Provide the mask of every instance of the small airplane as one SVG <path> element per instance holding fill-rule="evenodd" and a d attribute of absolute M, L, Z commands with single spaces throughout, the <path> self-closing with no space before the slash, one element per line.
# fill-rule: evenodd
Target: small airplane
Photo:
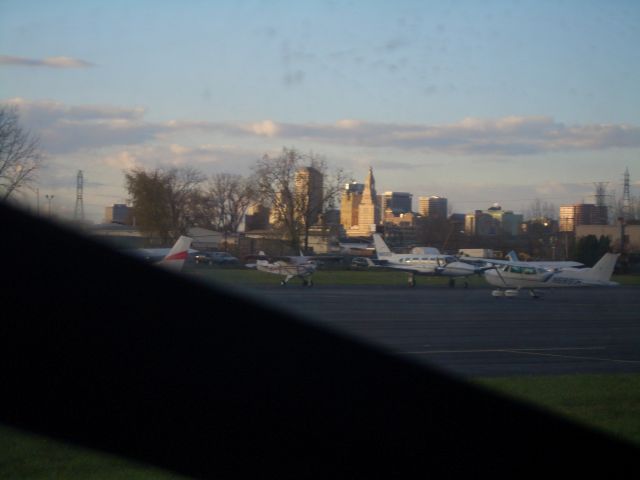
<path fill-rule="evenodd" d="M 529 266 L 540 267 L 548 269 L 567 268 L 567 267 L 578 268 L 582 268 L 586 266 L 582 263 L 573 261 L 554 261 L 550 260 L 540 261 L 525 261 L 520 259 L 515 251 L 511 251 L 505 256 L 506 260 L 487 258 L 474 257 L 463 255 L 458 257 L 460 261 L 471 264 L 484 269 L 487 267 L 493 267 L 499 265 L 505 265 L 517 263 L 523 266 Z"/>
<path fill-rule="evenodd" d="M 552 268 L 565 268 L 569 267 L 578 268 L 582 268 L 586 266 L 582 263 L 573 261 L 554 261 L 556 260 L 548 261 L 524 261 L 519 258 L 516 252 L 510 251 L 506 256 L 509 261 L 514 262 L 520 262 L 524 263 L 529 266 L 539 266 L 545 268 L 549 267 Z M 490 259 L 489 262 L 492 262 Z M 493 261 L 495 264 L 495 260 Z"/>
<path fill-rule="evenodd" d="M 142 249 L 131 250 L 126 252 L 151 263 L 176 272 L 180 272 L 189 254 L 196 251 L 190 249 L 193 239 L 186 236 L 180 236 L 171 249 L 164 248 Z"/>
<path fill-rule="evenodd" d="M 455 278 L 460 277 L 464 278 L 465 289 L 468 285 L 467 277 L 482 272 L 478 268 L 468 263 L 458 261 L 457 256 L 435 253 L 437 250 L 427 250 L 433 253 L 418 253 L 396 254 L 392 252 L 379 234 L 375 233 L 373 237 L 376 250 L 377 259 L 382 262 L 380 266 L 407 271 L 409 274 L 408 282 L 410 287 L 415 287 L 415 275 L 443 276 L 449 278 L 449 287 L 455 287 Z"/>
<path fill-rule="evenodd" d="M 181 271 L 188 256 L 190 247 L 193 240 L 192 238 L 185 236 L 180 236 L 174 245 L 165 257 L 156 264 L 157 265 L 175 272 L 179 272 Z"/>
<path fill-rule="evenodd" d="M 484 267 L 484 277 L 489 284 L 497 287 L 491 294 L 497 297 L 511 297 L 519 295 L 522 289 L 529 290 L 530 295 L 534 298 L 540 298 L 535 289 L 598 286 L 617 286 L 616 282 L 610 281 L 619 254 L 607 253 L 592 268 L 584 267 L 557 267 L 545 262 L 536 262 L 540 265 L 531 265 L 535 262 L 519 262 L 502 261 L 500 265 Z"/>
<path fill-rule="evenodd" d="M 287 257 L 280 257 L 274 262 L 265 259 L 266 255 L 264 252 L 260 251 L 255 264 L 247 264 L 247 268 L 255 268 L 260 271 L 280 275 L 285 277 L 281 282 L 281 286 L 285 286 L 293 277 L 301 278 L 303 286 L 313 287 L 312 275 L 317 268 L 317 264 L 309 257 L 303 255 Z"/>

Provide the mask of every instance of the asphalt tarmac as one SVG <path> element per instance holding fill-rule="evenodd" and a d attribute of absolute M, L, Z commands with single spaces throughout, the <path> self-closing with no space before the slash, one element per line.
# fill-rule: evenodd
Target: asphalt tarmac
<path fill-rule="evenodd" d="M 640 287 L 554 289 L 545 293 L 542 299 L 534 299 L 524 292 L 516 298 L 494 298 L 489 288 L 447 288 L 419 286 L 415 288 L 354 286 L 344 287 L 317 286 L 306 288 L 292 282 L 284 287 L 264 287 L 254 290 L 258 296 L 281 307 L 300 314 L 309 320 L 366 341 L 416 361 L 439 367 L 450 373 L 467 377 L 486 376 L 597 373 L 621 373 L 640 372 Z"/>

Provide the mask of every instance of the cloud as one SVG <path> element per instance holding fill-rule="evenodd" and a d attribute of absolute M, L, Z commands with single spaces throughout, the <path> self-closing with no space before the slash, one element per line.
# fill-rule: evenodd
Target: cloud
<path fill-rule="evenodd" d="M 47 153 L 56 154 L 73 152 L 86 149 L 96 149 L 116 145 L 126 145 L 141 144 L 152 140 L 161 132 L 170 127 L 143 121 L 145 110 L 141 108 L 124 108 L 94 105 L 70 106 L 55 101 L 32 101 L 20 98 L 13 98 L 2 103 L 17 107 L 21 121 L 27 128 L 39 136 L 41 146 Z"/>
<path fill-rule="evenodd" d="M 225 122 L 185 121 L 150 122 L 145 120 L 146 109 L 93 105 L 71 106 L 51 101 L 33 101 L 17 98 L 4 102 L 18 107 L 22 119 L 28 127 L 40 135 L 43 147 L 49 152 L 60 153 L 117 146 L 175 142 L 176 136 L 187 133 L 200 133 L 232 142 L 239 138 L 248 138 L 264 149 L 273 148 L 276 142 L 283 144 L 313 143 L 327 147 L 352 147 L 413 152 L 424 154 L 441 154 L 453 156 L 484 156 L 496 159 L 549 153 L 598 151 L 620 148 L 640 148 L 640 127 L 626 124 L 600 124 L 566 125 L 547 116 L 510 116 L 494 119 L 468 117 L 451 124 L 410 124 L 376 123 L 352 119 L 343 119 L 333 123 L 284 123 L 270 119 L 242 124 Z"/>
<path fill-rule="evenodd" d="M 95 66 L 91 63 L 83 60 L 63 56 L 49 57 L 42 59 L 34 59 L 4 55 L 0 55 L 0 65 L 9 65 L 33 67 L 39 67 L 63 69 L 78 68 L 87 68 Z"/>
<path fill-rule="evenodd" d="M 285 139 L 314 141 L 322 143 L 368 147 L 387 147 L 405 150 L 420 150 L 455 155 L 527 155 L 543 153 L 597 150 L 616 148 L 640 148 L 640 127 L 631 125 L 610 125 L 604 124 L 567 126 L 548 117 L 540 116 L 519 117 L 511 116 L 498 119 L 465 118 L 459 122 L 447 125 L 388 124 L 351 120 L 341 120 L 334 124 L 297 124 L 268 121 L 262 123 L 269 126 L 268 136 Z M 237 132 L 264 134 L 251 127 L 237 129 Z"/>
<path fill-rule="evenodd" d="M 195 167 L 207 174 L 221 171 L 246 174 L 252 164 L 262 155 L 262 151 L 225 145 L 215 145 L 207 144 L 195 146 L 189 146 L 176 143 L 165 145 L 149 145 L 135 146 L 122 149 L 112 149 L 107 153 L 96 156 L 94 163 L 102 164 L 119 171 L 135 168 L 145 168 L 149 169 L 179 167 L 186 166 Z"/>

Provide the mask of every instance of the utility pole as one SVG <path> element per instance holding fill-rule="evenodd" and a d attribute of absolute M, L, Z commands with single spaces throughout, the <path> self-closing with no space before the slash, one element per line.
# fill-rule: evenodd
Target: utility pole
<path fill-rule="evenodd" d="M 84 221 L 83 193 L 83 174 L 82 170 L 79 170 L 77 176 L 77 183 L 76 185 L 77 189 L 75 210 L 74 215 L 74 219 L 77 221 Z"/>
<path fill-rule="evenodd" d="M 48 217 L 51 218 L 52 214 L 52 201 L 54 197 L 54 195 L 50 195 L 46 194 L 45 197 L 47 199 L 48 203 Z"/>
<path fill-rule="evenodd" d="M 623 219 L 629 219 L 631 216 L 631 208 L 630 185 L 630 176 L 628 166 L 625 171 L 624 177 L 623 192 L 622 213 Z"/>

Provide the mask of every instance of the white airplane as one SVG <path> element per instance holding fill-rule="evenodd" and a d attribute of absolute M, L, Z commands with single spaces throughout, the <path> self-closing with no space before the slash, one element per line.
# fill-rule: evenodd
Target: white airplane
<path fill-rule="evenodd" d="M 179 272 L 181 271 L 188 256 L 190 247 L 193 240 L 192 238 L 185 236 L 180 236 L 174 245 L 165 257 L 157 263 L 157 265 L 175 272 Z"/>
<path fill-rule="evenodd" d="M 409 286 L 415 286 L 415 275 L 443 276 L 449 278 L 449 286 L 455 286 L 455 278 L 460 277 L 464 277 L 465 288 L 469 285 L 466 278 L 482 271 L 470 264 L 458 261 L 457 256 L 435 253 L 418 253 L 396 254 L 392 252 L 379 234 L 375 233 L 373 237 L 376 250 L 377 259 L 383 263 L 379 266 L 395 269 L 403 270 L 409 273 Z"/>
<path fill-rule="evenodd" d="M 548 269 L 554 269 L 571 267 L 576 268 L 582 268 L 586 266 L 582 263 L 573 261 L 525 261 L 519 259 L 516 252 L 510 251 L 506 256 L 506 260 L 487 258 L 473 257 L 465 255 L 458 257 L 460 261 L 472 264 L 482 268 L 500 265 L 518 264 L 522 266 L 537 267 Z"/>
<path fill-rule="evenodd" d="M 301 279 L 304 286 L 313 287 L 312 275 L 315 271 L 317 267 L 316 263 L 308 257 L 301 255 L 298 257 L 282 257 L 274 262 L 270 262 L 264 259 L 265 253 L 261 251 L 255 264 L 247 264 L 246 266 L 250 268 L 255 268 L 260 271 L 280 275 L 285 277 L 281 282 L 282 286 L 286 285 L 292 278 L 296 277 Z"/>
<path fill-rule="evenodd" d="M 523 261 L 519 259 L 516 252 L 512 251 L 507 254 L 507 259 L 513 262 L 520 262 L 524 263 L 529 266 L 539 266 L 544 268 L 548 267 L 555 268 L 566 268 L 568 267 L 581 268 L 586 266 L 583 263 L 572 261 Z"/>
<path fill-rule="evenodd" d="M 535 289 L 598 286 L 615 286 L 619 284 L 610 280 L 619 254 L 607 253 L 591 268 L 585 267 L 559 267 L 539 265 L 531 265 L 532 262 L 503 262 L 499 265 L 491 267 L 485 267 L 484 276 L 488 283 L 497 287 L 491 294 L 497 297 L 511 297 L 519 295 L 522 289 L 529 290 L 530 295 L 535 298 L 540 298 Z"/>
<path fill-rule="evenodd" d="M 139 249 L 126 252 L 137 257 L 175 272 L 181 271 L 189 253 L 196 251 L 190 249 L 193 239 L 186 236 L 180 236 L 173 246 L 169 249 L 164 248 L 152 249 Z M 154 260 L 159 257 L 159 260 Z"/>

